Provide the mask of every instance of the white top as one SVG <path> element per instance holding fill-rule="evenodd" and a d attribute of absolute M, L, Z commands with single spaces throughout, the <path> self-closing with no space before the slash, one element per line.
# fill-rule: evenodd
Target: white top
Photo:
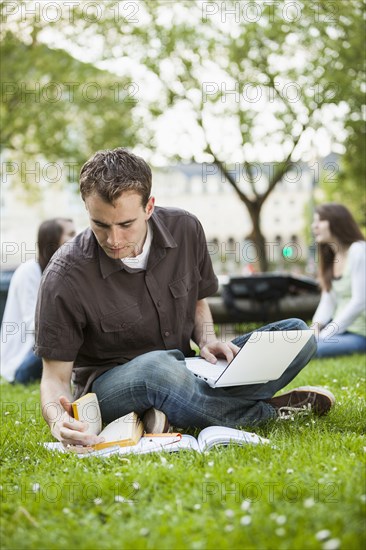
<path fill-rule="evenodd" d="M 152 241 L 152 230 L 151 225 L 148 221 L 147 226 L 147 233 L 143 248 L 140 254 L 134 257 L 128 257 L 121 259 L 124 264 L 133 269 L 141 269 L 145 270 L 147 263 Z"/>
<path fill-rule="evenodd" d="M 340 280 L 345 279 L 349 279 L 349 297 L 347 300 L 337 292 L 338 287 L 337 280 L 333 281 L 332 287 L 329 292 L 323 291 L 320 302 L 314 316 L 313 321 L 319 323 L 325 327 L 320 333 L 320 337 L 331 336 L 344 333 L 356 320 L 360 321 L 359 317 L 364 317 L 366 308 L 366 241 L 356 241 L 349 248 L 343 276 Z M 326 325 L 331 321 L 329 320 L 333 320 L 327 331 Z"/>
<path fill-rule="evenodd" d="M 4 313 L 1 328 L 1 355 L 0 372 L 3 377 L 10 382 L 14 380 L 15 372 L 25 358 L 29 351 L 33 348 L 35 340 L 34 335 L 34 321 L 37 296 L 42 274 L 40 266 L 36 260 L 33 259 L 19 265 L 11 279 Z"/>

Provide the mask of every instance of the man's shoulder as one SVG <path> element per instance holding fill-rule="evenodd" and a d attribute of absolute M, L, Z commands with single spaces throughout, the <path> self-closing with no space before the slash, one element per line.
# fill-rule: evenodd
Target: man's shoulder
<path fill-rule="evenodd" d="M 55 253 L 51 259 L 45 271 L 50 271 L 67 272 L 75 266 L 84 263 L 90 262 L 96 259 L 97 255 L 97 245 L 96 240 L 90 228 L 87 228 L 76 236 L 71 240 L 63 244 Z"/>
<path fill-rule="evenodd" d="M 189 224 L 193 226 L 201 225 L 197 217 L 193 214 L 183 209 L 178 208 L 174 207 L 159 207 L 157 206 L 154 211 L 155 215 L 165 223 L 171 223 L 175 224 L 178 218 L 185 220 Z"/>
<path fill-rule="evenodd" d="M 197 217 L 193 214 L 185 210 L 173 207 L 156 207 L 154 211 L 155 220 L 163 233 L 167 231 L 177 243 L 181 243 L 182 240 L 191 239 L 200 240 L 205 239 L 202 226 Z"/>

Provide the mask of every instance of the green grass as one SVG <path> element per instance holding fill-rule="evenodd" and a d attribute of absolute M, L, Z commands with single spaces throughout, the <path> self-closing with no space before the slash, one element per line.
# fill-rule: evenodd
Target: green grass
<path fill-rule="evenodd" d="M 58 549 L 62 548 L 99 549 L 237 549 L 357 549 L 365 546 L 365 518 L 366 495 L 364 462 L 366 443 L 362 436 L 365 416 L 365 356 L 313 361 L 291 385 L 323 385 L 336 393 L 337 405 L 326 418 L 314 417 L 270 423 L 256 429 L 257 433 L 270 438 L 272 446 L 219 448 L 203 455 L 188 451 L 173 454 L 81 459 L 71 455 L 61 455 L 48 452 L 38 442 L 52 439 L 40 413 L 38 384 L 23 387 L 0 384 L 2 403 L 1 490 L 1 548 Z M 318 540 L 316 534 L 327 530 L 323 540 Z"/>

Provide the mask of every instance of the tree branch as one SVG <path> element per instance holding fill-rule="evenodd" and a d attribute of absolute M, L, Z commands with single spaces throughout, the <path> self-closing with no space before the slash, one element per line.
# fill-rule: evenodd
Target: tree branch
<path fill-rule="evenodd" d="M 203 123 L 202 116 L 200 115 L 197 118 L 197 122 L 203 131 L 206 143 L 206 151 L 211 154 L 214 159 L 214 162 L 223 173 L 230 184 L 234 189 L 243 203 L 248 207 L 252 204 L 252 203 L 245 193 L 241 191 L 231 173 L 227 171 L 222 162 L 213 151 L 207 137 L 207 133 Z M 200 113 L 203 111 L 200 109 Z"/>
<path fill-rule="evenodd" d="M 260 199 L 262 204 L 267 198 L 277 184 L 282 178 L 287 170 L 288 164 L 291 160 L 291 158 L 306 127 L 305 125 L 302 125 L 302 129 L 297 138 L 294 140 L 292 148 L 285 160 L 281 163 L 280 168 L 276 172 L 273 177 L 268 186 L 267 190 L 262 194 Z"/>

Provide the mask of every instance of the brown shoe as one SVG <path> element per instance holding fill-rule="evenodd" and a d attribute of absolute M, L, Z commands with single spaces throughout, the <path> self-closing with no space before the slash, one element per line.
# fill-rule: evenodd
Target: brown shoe
<path fill-rule="evenodd" d="M 279 418 L 287 419 L 292 417 L 297 414 L 313 412 L 321 416 L 327 413 L 335 403 L 335 396 L 328 390 L 321 388 L 309 386 L 304 386 L 292 390 L 270 399 L 266 401 L 277 410 Z"/>
<path fill-rule="evenodd" d="M 142 420 L 144 427 L 146 433 L 168 433 L 170 426 L 167 416 L 163 412 L 158 410 L 154 408 L 151 408 L 146 411 L 142 417 Z"/>

